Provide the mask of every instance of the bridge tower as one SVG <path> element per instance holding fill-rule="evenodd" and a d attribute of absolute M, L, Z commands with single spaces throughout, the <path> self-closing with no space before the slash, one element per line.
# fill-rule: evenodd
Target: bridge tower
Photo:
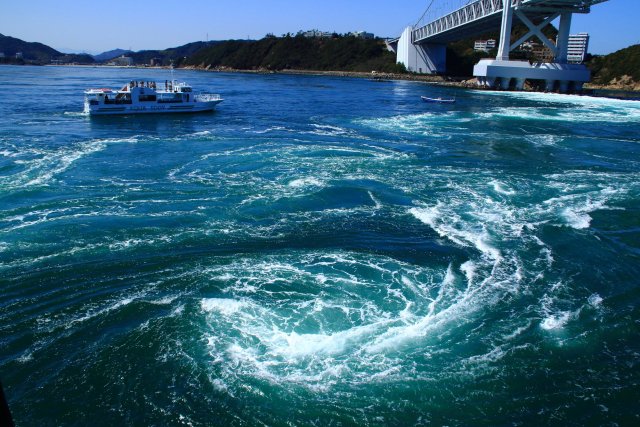
<path fill-rule="evenodd" d="M 570 90 L 581 90 L 584 83 L 590 80 L 590 71 L 583 64 L 569 64 L 567 60 L 568 42 L 572 17 L 572 13 L 590 13 L 590 6 L 609 0 L 470 0 L 462 7 L 419 27 L 408 27 L 399 38 L 389 42 L 391 49 L 395 48 L 397 60 L 405 65 L 408 71 L 431 74 L 446 72 L 446 44 L 452 41 L 488 32 L 500 26 L 500 41 L 496 59 L 482 59 L 474 68 L 474 74 L 480 86 L 522 90 L 526 80 L 543 80 L 548 91 L 557 89 L 562 92 Z M 554 62 L 531 64 L 527 61 L 514 61 L 509 58 L 509 53 L 534 36 L 553 52 Z M 511 33 L 514 20 L 520 20 L 530 31 L 514 43 L 511 43 Z M 556 42 L 550 41 L 541 30 L 559 17 L 559 28 Z"/>
<path fill-rule="evenodd" d="M 397 45 L 396 49 L 397 58 L 397 62 L 404 64 L 408 71 L 423 74 L 433 74 L 444 73 L 446 70 L 446 44 L 440 43 L 433 43 L 413 44 L 412 37 L 413 27 L 406 28 L 398 40 L 396 41 Z"/>

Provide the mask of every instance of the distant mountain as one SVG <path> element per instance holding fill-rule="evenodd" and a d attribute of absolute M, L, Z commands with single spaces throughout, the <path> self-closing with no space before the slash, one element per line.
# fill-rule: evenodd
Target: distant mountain
<path fill-rule="evenodd" d="M 52 58 L 63 55 L 63 54 L 50 47 L 40 43 L 34 42 L 28 42 L 12 37 L 0 34 L 0 52 L 4 53 L 6 57 L 15 57 L 16 53 L 22 53 L 25 60 L 29 60 L 43 62 L 49 62 Z"/>
<path fill-rule="evenodd" d="M 97 55 L 93 55 L 94 60 L 97 62 L 104 62 L 123 55 L 127 55 L 133 52 L 129 50 L 119 49 L 120 48 L 108 51 L 107 51 Z"/>
<path fill-rule="evenodd" d="M 52 60 L 60 60 L 65 62 L 92 63 L 94 62 L 93 58 L 89 55 L 64 54 L 44 44 L 36 42 L 28 42 L 12 37 L 0 34 L 0 52 L 4 53 L 6 59 L 15 59 L 16 53 L 22 53 L 21 63 L 46 64 L 51 63 Z"/>

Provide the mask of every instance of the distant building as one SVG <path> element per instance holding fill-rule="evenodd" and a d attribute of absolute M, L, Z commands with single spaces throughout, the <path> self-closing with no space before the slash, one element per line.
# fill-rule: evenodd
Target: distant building
<path fill-rule="evenodd" d="M 585 33 L 578 33 L 580 34 L 571 35 L 569 36 L 567 58 L 568 62 L 573 63 L 580 63 L 584 62 L 588 49 L 589 38 L 589 34 Z"/>
<path fill-rule="evenodd" d="M 150 66 L 161 66 L 162 64 L 162 59 L 157 57 L 155 57 L 150 60 Z"/>
<path fill-rule="evenodd" d="M 540 45 L 532 41 L 526 41 L 519 46 L 520 50 L 531 51 L 537 46 L 539 46 Z"/>
<path fill-rule="evenodd" d="M 4 52 L 0 52 L 0 58 L 5 58 L 5 56 Z"/>
<path fill-rule="evenodd" d="M 374 38 L 374 34 L 363 31 L 356 31 L 358 32 L 353 32 L 349 34 L 351 35 L 359 38 L 368 39 L 372 39 Z"/>
<path fill-rule="evenodd" d="M 555 58 L 554 52 L 545 45 L 537 43 L 533 43 L 531 50 L 535 59 L 539 62 L 547 63 L 552 62 L 556 59 Z"/>
<path fill-rule="evenodd" d="M 23 54 L 22 52 L 18 52 L 15 54 L 15 58 L 17 59 L 21 59 L 23 58 Z"/>
<path fill-rule="evenodd" d="M 482 51 L 487 52 L 492 49 L 496 48 L 496 40 L 492 39 L 488 39 L 490 40 L 476 40 L 474 44 L 474 50 L 477 51 Z"/>
<path fill-rule="evenodd" d="M 112 60 L 109 64 L 109 65 L 122 66 L 132 66 L 133 64 L 133 58 L 123 55 L 121 56 L 116 58 Z"/>
<path fill-rule="evenodd" d="M 329 32 L 324 32 L 317 30 L 308 30 L 310 31 L 305 31 L 300 33 L 305 37 L 310 38 L 328 38 L 332 37 L 333 33 Z"/>

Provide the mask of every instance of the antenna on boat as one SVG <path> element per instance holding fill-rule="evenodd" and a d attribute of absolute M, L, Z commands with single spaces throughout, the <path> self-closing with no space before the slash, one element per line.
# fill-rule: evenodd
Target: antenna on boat
<path fill-rule="evenodd" d="M 171 60 L 170 63 L 171 76 L 171 80 L 173 83 L 175 79 L 174 78 L 174 69 L 173 60 Z"/>

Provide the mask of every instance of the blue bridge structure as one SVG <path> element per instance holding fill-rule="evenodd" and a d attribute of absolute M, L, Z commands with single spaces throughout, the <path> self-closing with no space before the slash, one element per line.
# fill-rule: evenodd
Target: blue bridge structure
<path fill-rule="evenodd" d="M 568 46 L 572 16 L 575 13 L 590 13 L 592 6 L 609 0 L 431 0 L 427 11 L 416 25 L 407 27 L 399 38 L 390 41 L 389 45 L 397 53 L 397 62 L 404 64 L 408 71 L 427 74 L 446 73 L 446 45 L 451 42 L 500 29 L 500 37 L 496 59 L 484 59 L 475 65 L 473 72 L 479 86 L 497 88 L 522 90 L 526 80 L 544 80 L 546 90 L 564 92 L 582 89 L 583 84 L 590 80 L 590 71 L 582 64 L 570 64 L 567 60 Z M 554 61 L 534 64 L 521 60 L 510 60 L 509 53 L 534 37 L 538 38 L 552 53 Z M 558 34 L 555 42 L 544 35 L 542 30 L 559 18 Z M 512 26 L 519 21 L 527 27 L 528 32 L 517 40 L 511 41 Z"/>

